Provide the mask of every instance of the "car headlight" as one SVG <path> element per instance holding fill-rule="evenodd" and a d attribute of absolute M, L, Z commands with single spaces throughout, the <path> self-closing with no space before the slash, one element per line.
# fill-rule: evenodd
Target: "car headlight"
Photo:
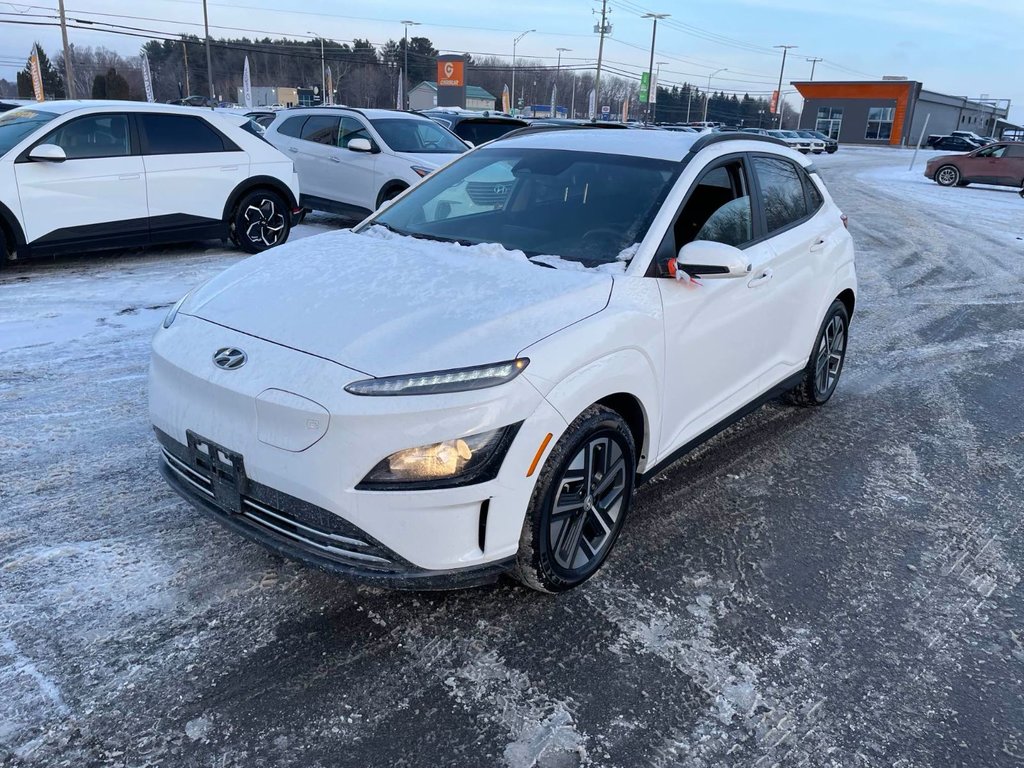
<path fill-rule="evenodd" d="M 192 292 L 191 291 L 177 301 L 169 311 L 163 320 L 162 327 L 165 329 L 169 328 L 173 323 L 180 309 L 187 299 L 188 299 Z"/>
<path fill-rule="evenodd" d="M 427 168 L 419 166 L 412 166 L 411 169 L 421 178 L 426 176 L 433 172 L 434 169 Z"/>
<path fill-rule="evenodd" d="M 391 396 L 436 394 L 478 390 L 503 384 L 517 377 L 529 364 L 529 358 L 519 358 L 514 360 L 474 367 L 360 380 L 346 385 L 345 390 L 352 394 L 366 396 Z"/>
<path fill-rule="evenodd" d="M 505 427 L 465 437 L 416 447 L 395 452 L 378 463 L 356 487 L 361 490 L 401 490 L 442 488 L 481 482 L 492 479 L 497 475 L 501 462 L 522 422 Z"/>

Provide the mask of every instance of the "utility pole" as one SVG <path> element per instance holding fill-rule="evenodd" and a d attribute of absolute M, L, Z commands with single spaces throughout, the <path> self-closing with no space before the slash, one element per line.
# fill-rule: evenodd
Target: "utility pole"
<path fill-rule="evenodd" d="M 776 107 L 776 111 L 779 116 L 779 121 L 778 128 L 782 129 L 782 86 L 786 57 L 789 49 L 793 49 L 799 47 L 794 45 L 777 45 L 773 48 L 783 49 L 782 63 L 781 66 L 777 94 L 778 92 L 778 101 Z"/>
<path fill-rule="evenodd" d="M 74 79 L 72 62 L 67 30 L 64 4 L 64 0 L 58 0 L 59 17 L 63 44 L 63 51 L 65 68 L 66 90 L 66 97 L 69 99 L 75 99 L 75 94 Z"/>
<path fill-rule="evenodd" d="M 707 123 L 708 108 L 711 92 L 711 81 L 714 76 L 722 72 L 728 71 L 728 68 L 722 68 L 709 74 L 708 81 L 708 86 L 705 95 L 704 111 L 703 122 Z"/>
<path fill-rule="evenodd" d="M 557 99 L 557 88 L 560 71 L 560 66 L 561 54 L 573 50 L 563 47 L 557 47 L 558 56 L 556 68 L 556 73 L 552 89 L 551 106 L 551 117 L 553 118 L 557 117 L 556 107 Z"/>
<path fill-rule="evenodd" d="M 189 76 L 189 67 L 187 49 L 187 43 L 183 39 L 182 44 L 184 59 L 185 89 L 185 98 L 191 95 Z"/>
<path fill-rule="evenodd" d="M 516 99 L 515 88 L 516 49 L 519 42 L 528 34 L 537 30 L 531 29 L 523 32 L 514 38 L 511 74 L 511 95 L 514 103 Z M 516 104 L 512 103 L 512 111 L 513 115 L 517 114 Z M 525 85 L 522 90 L 525 94 Z M 525 102 L 524 96 L 520 99 Z"/>
<path fill-rule="evenodd" d="M 324 38 L 316 33 L 311 31 L 307 31 L 307 34 L 312 36 L 316 39 L 319 38 L 321 47 L 321 60 L 322 78 L 321 101 L 321 106 L 327 105 L 326 80 L 325 55 L 324 42 Z"/>
<path fill-rule="evenodd" d="M 815 68 L 817 63 L 823 61 L 823 58 L 817 57 L 813 57 L 811 58 L 807 58 L 806 61 L 812 64 L 811 72 L 810 77 L 810 81 L 814 81 Z"/>
<path fill-rule="evenodd" d="M 409 91 L 408 58 L 408 46 L 409 44 L 408 31 L 409 26 L 417 26 L 421 23 L 410 20 L 404 20 L 400 22 L 404 25 L 404 59 L 403 82 L 403 99 L 405 109 L 409 109 L 410 101 Z"/>
<path fill-rule="evenodd" d="M 654 76 L 654 64 L 655 48 L 657 24 L 659 20 L 669 17 L 671 14 L 661 13 L 647 12 L 640 18 L 651 18 L 653 21 L 652 38 L 648 72 L 648 87 L 647 108 L 645 114 L 645 124 L 650 121 L 651 107 L 651 92 L 653 87 L 655 87 Z"/>
<path fill-rule="evenodd" d="M 595 112 L 592 119 L 596 119 L 597 112 L 600 107 L 600 83 L 603 54 L 603 46 L 605 35 L 610 31 L 606 23 L 607 15 L 607 0 L 602 0 L 601 20 L 599 30 L 600 36 L 599 49 L 594 91 L 595 96 L 594 105 Z"/>
<path fill-rule="evenodd" d="M 216 99 L 213 81 L 211 49 L 208 20 L 207 0 L 203 0 L 203 8 L 206 52 L 208 81 L 209 95 L 212 101 Z"/>

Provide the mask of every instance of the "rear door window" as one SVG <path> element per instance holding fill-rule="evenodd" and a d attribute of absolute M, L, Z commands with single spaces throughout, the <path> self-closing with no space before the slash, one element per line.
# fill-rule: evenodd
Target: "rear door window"
<path fill-rule="evenodd" d="M 760 188 L 764 209 L 768 236 L 795 224 L 808 216 L 808 203 L 804 185 L 798 168 L 789 161 L 781 158 L 758 156 L 753 159 L 754 170 Z"/>
<path fill-rule="evenodd" d="M 307 116 L 296 116 L 285 119 L 277 130 L 279 134 L 296 138 L 300 137 L 302 128 L 307 119 Z"/>
<path fill-rule="evenodd" d="M 308 118 L 302 127 L 300 138 L 306 141 L 337 147 L 340 127 L 340 117 L 336 116 L 313 115 Z"/>
<path fill-rule="evenodd" d="M 239 150 L 234 144 L 226 141 L 222 135 L 201 118 L 184 115 L 164 114 L 139 114 L 139 118 L 145 139 L 145 154 L 152 155 L 177 154 L 193 154 L 212 153 Z"/>

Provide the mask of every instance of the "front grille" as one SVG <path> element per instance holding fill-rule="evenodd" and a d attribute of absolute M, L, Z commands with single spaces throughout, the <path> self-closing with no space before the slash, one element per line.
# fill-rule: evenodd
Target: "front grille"
<path fill-rule="evenodd" d="M 509 195 L 513 182 L 467 182 L 467 193 L 474 204 L 482 206 L 499 207 L 505 203 Z"/>
<path fill-rule="evenodd" d="M 218 503 L 214 486 L 210 479 L 185 461 L 186 449 L 167 438 L 162 440 L 162 458 L 166 467 L 182 484 L 182 490 L 205 501 L 223 517 L 252 529 L 262 536 L 279 540 L 318 558 L 382 575 L 408 572 L 411 566 L 350 523 L 331 512 L 250 480 L 246 484 L 246 493 L 240 497 L 241 512 L 235 514 Z"/>
<path fill-rule="evenodd" d="M 308 550 L 313 550 L 322 556 L 344 562 L 357 561 L 360 566 L 388 571 L 394 571 L 393 563 L 388 559 L 372 553 L 375 549 L 370 543 L 357 539 L 330 533 L 299 522 L 279 510 L 273 510 L 251 499 L 242 497 L 242 516 L 272 534 L 286 538 Z"/>

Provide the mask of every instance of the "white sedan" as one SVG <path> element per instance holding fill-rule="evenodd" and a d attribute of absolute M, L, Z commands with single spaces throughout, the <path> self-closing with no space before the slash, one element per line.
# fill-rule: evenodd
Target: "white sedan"
<path fill-rule="evenodd" d="M 529 586 L 552 593 L 576 586 L 600 569 L 622 529 L 636 484 L 653 476 L 691 448 L 773 396 L 811 407 L 830 400 L 842 371 L 856 288 L 853 245 L 842 215 L 807 159 L 769 139 L 735 133 L 701 134 L 583 129 L 529 130 L 474 150 L 409 190 L 353 231 L 327 234 L 275 249 L 238 264 L 186 296 L 172 309 L 154 340 L 149 393 L 164 477 L 179 493 L 220 522 L 286 556 L 373 583 L 412 588 L 443 588 L 485 583 L 508 571 Z M 491 198 L 467 193 L 475 182 L 511 174 Z"/>

